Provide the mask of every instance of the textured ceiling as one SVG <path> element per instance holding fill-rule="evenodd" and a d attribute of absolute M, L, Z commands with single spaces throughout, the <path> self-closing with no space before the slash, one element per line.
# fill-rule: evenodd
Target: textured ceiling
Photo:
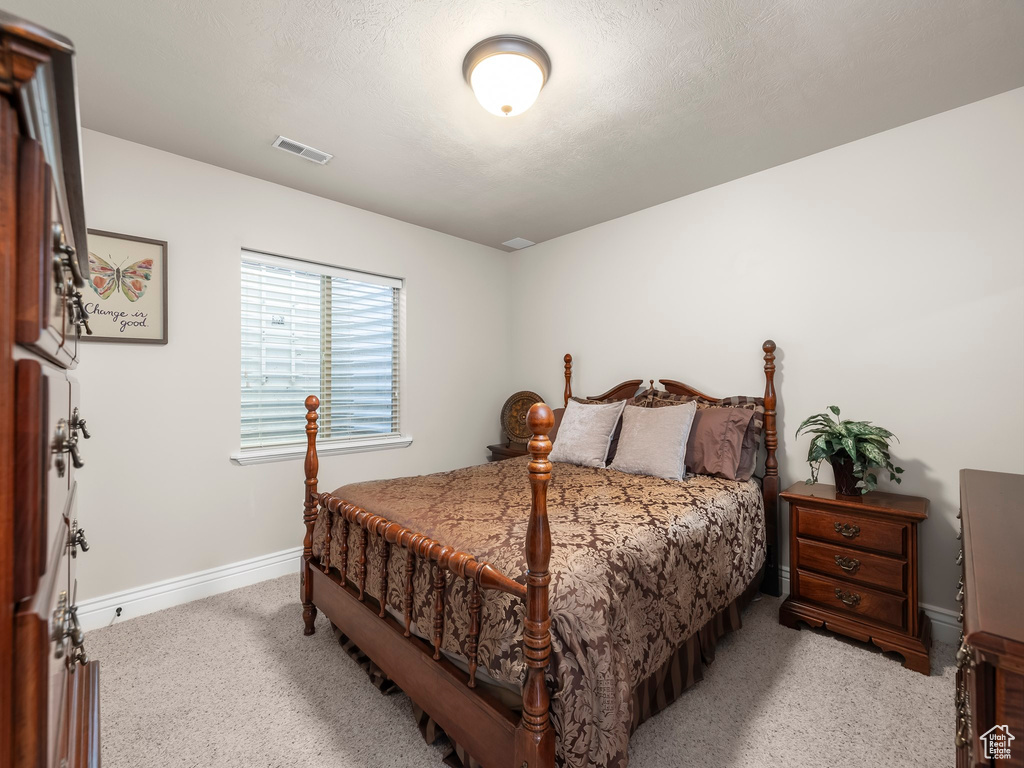
<path fill-rule="evenodd" d="M 86 127 L 493 246 L 516 236 L 538 242 L 986 97 L 1024 84 L 1024 2 L 1020 0 L 659 0 L 348 0 L 176 0 L 3 0 L 9 10 L 69 36 L 78 48 L 83 122 Z M 496 118 L 480 108 L 460 75 L 464 54 L 476 41 L 500 32 L 525 35 L 544 45 L 552 60 L 552 77 L 531 111 L 513 119 Z M 278 133 L 336 155 L 324 168 L 270 147 Z"/>

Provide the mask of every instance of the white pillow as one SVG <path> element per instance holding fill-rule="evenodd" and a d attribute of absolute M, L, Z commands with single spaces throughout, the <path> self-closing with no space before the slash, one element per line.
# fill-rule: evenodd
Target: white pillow
<path fill-rule="evenodd" d="M 610 468 L 628 473 L 650 475 L 666 479 L 681 480 L 685 470 L 685 451 L 689 433 L 696 413 L 696 402 L 690 402 L 685 404 L 662 408 L 649 408 L 629 405 L 622 414 L 623 423 L 615 456 Z"/>
<path fill-rule="evenodd" d="M 583 404 L 570 399 L 563 415 L 549 459 L 554 462 L 562 462 L 593 467 L 605 467 L 611 440 L 625 404 L 625 400 L 607 404 Z"/>

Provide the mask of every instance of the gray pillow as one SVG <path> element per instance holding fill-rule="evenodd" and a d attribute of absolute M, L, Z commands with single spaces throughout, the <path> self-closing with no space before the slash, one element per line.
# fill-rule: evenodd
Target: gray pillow
<path fill-rule="evenodd" d="M 608 404 L 583 404 L 570 399 L 565 409 L 549 459 L 554 462 L 562 462 L 593 467 L 605 467 L 611 439 L 625 404 L 624 400 Z"/>
<path fill-rule="evenodd" d="M 686 445 L 696 410 L 696 404 L 692 402 L 670 408 L 648 408 L 637 406 L 626 406 L 622 416 L 623 422 L 618 448 L 610 468 L 627 473 L 650 475 L 666 479 L 681 480 L 684 474 Z"/>

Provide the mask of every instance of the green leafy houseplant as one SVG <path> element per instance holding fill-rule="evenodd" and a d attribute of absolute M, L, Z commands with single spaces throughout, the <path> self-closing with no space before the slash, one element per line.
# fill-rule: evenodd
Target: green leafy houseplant
<path fill-rule="evenodd" d="M 803 433 L 814 435 L 809 448 L 808 461 L 811 467 L 811 477 L 807 482 L 812 485 L 818 481 L 818 472 L 822 461 L 829 460 L 834 469 L 837 493 L 844 495 L 861 495 L 877 488 L 877 476 L 871 470 L 879 468 L 889 472 L 891 480 L 901 484 L 901 476 L 904 468 L 893 466 L 888 449 L 892 439 L 899 440 L 888 430 L 863 421 L 839 420 L 840 409 L 834 405 L 829 408 L 835 419 L 828 413 L 820 413 L 807 418 L 799 427 L 796 433 L 798 437 Z"/>

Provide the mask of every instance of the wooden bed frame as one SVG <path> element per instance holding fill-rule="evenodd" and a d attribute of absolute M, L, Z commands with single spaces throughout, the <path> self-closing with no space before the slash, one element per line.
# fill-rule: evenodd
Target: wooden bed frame
<path fill-rule="evenodd" d="M 318 461 L 316 443 L 319 398 L 311 395 L 305 400 L 307 444 L 303 519 L 305 523 L 300 588 L 305 634 L 312 635 L 318 608 L 449 735 L 486 768 L 555 768 L 555 736 L 550 716 L 550 696 L 545 680 L 551 649 L 548 591 L 551 542 L 547 511 L 547 489 L 551 474 L 549 431 L 554 423 L 552 411 L 544 402 L 533 406 L 527 419 L 533 435 L 528 447 L 531 459 L 528 470 L 532 496 L 526 541 L 527 574 L 525 586 L 470 555 L 317 490 Z M 477 642 L 480 630 L 481 590 L 497 590 L 525 599 L 524 653 L 527 669 L 522 689 L 522 713 L 518 715 L 476 684 Z M 779 490 L 774 375 L 775 343 L 769 339 L 763 343 L 765 386 L 765 444 L 767 451 L 762 489 L 765 507 L 767 554 L 761 591 L 779 596 L 777 515 Z M 463 672 L 441 653 L 444 623 L 445 570 L 470 582 L 468 672 Z M 368 535 L 382 537 L 382 594 L 387 592 L 388 562 L 397 547 L 405 552 L 404 625 L 385 610 L 385 606 L 366 593 Z M 410 633 L 413 599 L 412 575 L 415 557 L 433 563 L 434 626 L 432 644 Z M 360 531 L 354 582 L 331 571 L 330 554 L 332 520 L 341 519 L 343 532 L 340 573 L 348 573 L 348 532 L 354 524 Z M 312 547 L 314 525 L 321 510 L 328 515 L 325 551 L 321 564 L 314 563 Z M 625 399 L 635 394 L 643 380 L 624 381 L 596 399 Z M 668 392 L 716 400 L 676 380 L 659 380 Z M 564 400 L 567 404 L 571 394 L 572 357 L 566 354 Z"/>

